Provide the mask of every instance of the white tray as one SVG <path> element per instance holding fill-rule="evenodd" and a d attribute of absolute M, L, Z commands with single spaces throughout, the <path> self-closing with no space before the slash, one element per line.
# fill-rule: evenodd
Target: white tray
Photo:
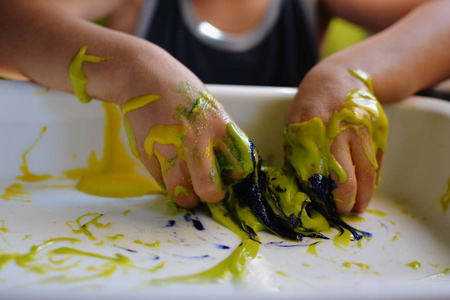
<path fill-rule="evenodd" d="M 202 212 L 195 214 L 206 229 L 200 232 L 181 215 L 175 217 L 166 215 L 165 197 L 160 195 L 128 199 L 112 199 L 85 195 L 73 188 L 76 181 L 60 179 L 35 183 L 20 182 L 14 178 L 21 173 L 22 155 L 37 138 L 45 125 L 48 129 L 27 156 L 30 171 L 39 174 L 51 174 L 55 178 L 61 178 L 64 170 L 84 167 L 91 151 L 96 151 L 101 157 L 104 121 L 103 110 L 97 101 L 84 106 L 71 95 L 55 91 L 46 91 L 44 87 L 29 83 L 0 81 L 0 195 L 4 194 L 5 188 L 15 183 L 22 183 L 30 191 L 10 201 L 0 200 L 0 299 L 94 299 L 230 299 L 281 299 L 304 298 L 336 299 L 387 298 L 424 299 L 450 298 L 450 210 L 445 212 L 439 200 L 449 201 L 447 193 L 450 176 L 450 103 L 430 98 L 412 97 L 399 104 L 386 106 L 391 125 L 387 151 L 382 172 L 382 183 L 369 207 L 371 211 L 362 214 L 363 222 L 351 223 L 358 228 L 373 233 L 372 240 L 340 248 L 328 240 L 316 245 L 317 256 L 309 253 L 306 244 L 286 241 L 267 233 L 261 233 L 262 244 L 257 258 L 249 262 L 243 277 L 239 282 L 204 283 L 155 285 L 150 282 L 156 278 L 193 274 L 214 266 L 227 257 L 240 243 L 238 237 Z M 282 162 L 282 130 L 286 113 L 295 88 L 245 87 L 212 85 L 208 88 L 224 105 L 228 111 L 254 142 L 262 156 L 279 166 Z M 60 247 L 71 247 L 109 257 L 119 254 L 129 258 L 132 266 L 150 268 L 165 264 L 154 272 L 119 266 L 107 276 L 76 281 L 77 277 L 96 273 L 93 268 L 108 270 L 107 260 L 100 257 L 87 257 L 65 271 L 55 270 L 39 274 L 12 261 L 2 264 L 2 258 L 12 253 L 28 253 L 33 245 L 42 245 L 47 239 L 60 238 L 78 238 L 80 242 L 59 241 L 40 252 L 40 263 L 47 262 L 46 251 Z M 90 240 L 87 235 L 73 233 L 67 223 L 87 213 L 101 213 L 100 224 L 112 223 L 109 228 L 90 228 L 97 240 Z M 159 242 L 158 248 L 137 244 L 135 240 L 151 243 Z M 408 267 L 411 262 L 420 262 L 421 268 Z M 175 220 L 175 226 L 166 227 L 170 220 Z M 79 260 L 75 258 L 62 265 L 72 264 Z M 97 215 L 83 218 L 83 224 Z M 124 234 L 122 239 L 107 238 Z"/>

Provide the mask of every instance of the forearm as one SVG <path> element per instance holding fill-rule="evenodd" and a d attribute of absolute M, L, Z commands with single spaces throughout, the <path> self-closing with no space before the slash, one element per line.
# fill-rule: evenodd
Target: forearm
<path fill-rule="evenodd" d="M 369 1 L 351 0 L 319 0 L 323 11 L 326 15 L 339 17 L 372 31 L 377 32 L 386 28 L 405 16 L 409 12 L 423 3 L 428 2 L 433 0 L 373 0 Z"/>
<path fill-rule="evenodd" d="M 187 79 L 199 82 L 197 78 L 189 71 L 164 51 L 152 44 L 141 39 L 104 28 L 78 18 L 63 14 L 49 6 L 38 2 L 20 1 L 5 1 L 2 5 L 0 24 L 0 63 L 3 67 L 18 74 L 22 74 L 34 81 L 49 87 L 69 92 L 73 92 L 69 77 L 69 64 L 82 46 L 88 46 L 87 54 L 102 57 L 115 57 L 113 59 L 99 63 L 84 63 L 83 68 L 89 81 L 86 87 L 87 93 L 90 97 L 106 101 L 119 103 L 135 96 L 152 93 L 157 94 L 175 88 L 170 86 Z"/>
<path fill-rule="evenodd" d="M 354 46 L 340 52 L 324 60 L 313 69 L 310 76 L 329 76 L 323 74 L 333 74 L 334 80 L 340 84 L 351 86 L 356 81 L 348 74 L 347 69 L 360 69 L 370 74 L 373 80 L 375 94 L 381 102 L 390 102 L 399 100 L 420 90 L 431 86 L 445 79 L 450 76 L 450 21 L 448 17 L 450 13 L 450 6 L 448 1 L 434 1 L 421 6 L 406 16 L 390 28 Z"/>

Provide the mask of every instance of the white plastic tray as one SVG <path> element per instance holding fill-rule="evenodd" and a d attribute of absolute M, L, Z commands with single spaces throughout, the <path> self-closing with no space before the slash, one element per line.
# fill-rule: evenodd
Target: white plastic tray
<path fill-rule="evenodd" d="M 360 247 L 355 243 L 341 249 L 331 241 L 323 241 L 316 246 L 317 256 L 310 253 L 306 244 L 285 241 L 271 234 L 261 233 L 262 244 L 257 258 L 249 262 L 242 280 L 235 282 L 208 283 L 153 285 L 152 279 L 191 274 L 213 267 L 228 256 L 240 243 L 238 237 L 202 212 L 195 213 L 206 229 L 200 232 L 181 215 L 175 217 L 166 215 L 165 197 L 160 195 L 128 199 L 111 199 L 85 195 L 73 188 L 76 181 L 57 179 L 34 183 L 21 182 L 14 177 L 21 175 L 22 155 L 37 138 L 45 125 L 47 130 L 27 156 L 30 171 L 37 174 L 50 174 L 55 178 L 63 178 L 63 171 L 84 167 L 91 151 L 96 151 L 100 157 L 103 144 L 104 112 L 97 101 L 84 106 L 71 95 L 55 91 L 46 91 L 44 87 L 29 83 L 0 81 L 0 196 L 10 184 L 21 183 L 29 193 L 16 196 L 15 200 L 0 200 L 0 299 L 94 299 L 281 299 L 304 298 L 336 299 L 387 298 L 424 299 L 450 298 L 450 210 L 445 211 L 440 201 L 448 202 L 450 170 L 450 103 L 430 98 L 414 97 L 386 108 L 391 125 L 387 152 L 383 166 L 381 185 L 370 205 L 370 211 L 361 215 L 364 221 L 350 224 L 374 234 L 372 239 L 363 241 Z M 286 112 L 296 89 L 261 87 L 241 87 L 212 85 L 208 88 L 224 105 L 231 115 L 255 143 L 261 155 L 279 166 L 282 162 L 282 129 Z M 61 247 L 70 247 L 104 256 L 80 258 L 75 257 L 60 266 L 71 266 L 64 270 L 46 270 L 41 274 L 6 259 L 12 253 L 26 254 L 34 246 L 55 238 L 77 238 L 80 242 L 59 241 L 40 251 L 38 263 L 48 263 L 46 251 Z M 101 214 L 100 224 L 112 223 L 108 228 L 89 227 L 97 240 L 92 240 L 86 235 L 74 233 L 66 223 L 88 213 L 94 214 L 81 219 L 82 224 Z M 108 263 L 117 253 L 130 259 L 127 266 Z M 153 247 L 135 243 L 135 239 L 149 244 L 159 242 L 159 246 Z M 420 268 L 412 268 L 411 262 L 420 262 Z M 104 274 L 97 278 L 85 278 L 93 274 Z M 140 268 L 156 268 L 153 272 Z M 167 226 L 172 219 L 175 226 Z M 122 238 L 110 238 L 121 234 Z"/>

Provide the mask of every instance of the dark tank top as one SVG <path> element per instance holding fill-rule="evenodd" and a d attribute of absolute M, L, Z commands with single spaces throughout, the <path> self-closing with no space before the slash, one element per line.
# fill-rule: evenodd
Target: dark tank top
<path fill-rule="evenodd" d="M 230 43 L 215 40 L 220 38 L 221 31 L 215 32 L 215 28 L 208 24 L 195 19 L 192 8 L 190 13 L 186 14 L 186 8 L 189 2 L 181 3 L 188 0 L 165 0 L 156 2 L 147 31 L 143 37 L 163 48 L 198 76 L 204 83 L 219 84 L 253 85 L 276 86 L 297 86 L 305 75 L 318 60 L 317 43 L 313 31 L 307 21 L 310 17 L 304 8 L 298 0 L 279 0 L 278 4 L 271 3 L 265 17 L 266 26 L 258 32 L 247 35 L 253 41 L 245 41 L 246 35 L 232 35 Z M 198 34 L 203 30 L 209 32 L 209 41 Z M 277 5 L 275 17 L 273 5 Z"/>

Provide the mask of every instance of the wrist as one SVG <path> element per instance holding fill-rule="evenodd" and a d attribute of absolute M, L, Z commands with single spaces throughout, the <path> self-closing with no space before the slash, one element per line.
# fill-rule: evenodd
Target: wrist
<path fill-rule="evenodd" d="M 299 86 L 297 95 L 295 97 L 289 115 L 290 123 L 299 123 L 310 119 L 314 117 L 320 117 L 324 123 L 327 123 L 332 114 L 337 110 L 339 110 L 342 103 L 344 103 L 350 92 L 356 89 L 367 89 L 367 86 L 360 80 L 353 76 L 350 72 L 348 67 L 332 63 L 321 62 L 312 69 L 305 77 Z"/>

